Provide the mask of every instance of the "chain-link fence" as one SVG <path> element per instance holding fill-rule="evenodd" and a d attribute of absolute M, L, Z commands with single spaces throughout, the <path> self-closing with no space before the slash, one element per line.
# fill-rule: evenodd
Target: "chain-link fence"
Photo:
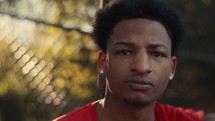
<path fill-rule="evenodd" d="M 42 15 L 45 18 L 37 18 L 35 11 L 33 8 L 29 8 L 25 11 L 20 11 L 16 12 L 17 6 L 12 4 L 17 4 L 22 3 L 23 7 L 34 7 L 36 3 L 43 2 L 29 1 L 18 1 L 13 3 L 8 2 L 2 3 L 0 14 L 0 59 L 1 57 L 0 66 L 0 97 L 0 120 L 5 121 L 10 121 L 14 120 L 19 121 L 33 121 L 37 120 L 44 121 L 49 120 L 76 107 L 96 98 L 96 58 L 97 57 L 94 44 L 91 38 L 89 25 L 87 25 L 86 19 L 90 21 L 90 18 L 75 18 L 66 12 L 76 11 L 77 7 L 67 11 L 65 10 L 57 11 L 69 15 L 58 17 L 63 20 L 59 23 L 51 22 L 52 19 Z M 85 5 L 87 2 L 82 1 L 80 2 L 66 1 L 74 6 L 81 6 L 83 7 L 78 9 L 85 9 L 92 11 L 87 14 L 94 14 L 97 5 L 94 3 Z M 53 7 L 57 5 L 55 2 L 47 2 L 40 5 Z M 58 4 L 63 8 L 60 9 L 69 9 L 64 2 Z M 68 26 L 66 21 L 77 24 L 69 25 Z M 55 15 L 51 10 L 49 14 Z M 11 118 L 11 112 L 15 111 L 13 115 Z M 78 5 L 82 3 L 83 5 Z"/>

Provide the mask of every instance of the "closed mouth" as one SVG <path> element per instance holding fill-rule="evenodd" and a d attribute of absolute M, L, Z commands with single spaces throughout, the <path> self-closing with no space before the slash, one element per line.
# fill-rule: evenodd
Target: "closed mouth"
<path fill-rule="evenodd" d="M 129 79 L 125 82 L 130 83 L 134 83 L 148 85 L 153 85 L 150 80 L 151 79 L 145 78 L 133 78 Z"/>
<path fill-rule="evenodd" d="M 145 78 L 141 79 L 136 79 L 132 78 L 134 79 L 130 79 L 127 81 L 126 82 L 129 86 L 131 89 L 136 90 L 143 91 L 150 90 L 153 86 L 153 85 L 150 81 L 150 80 Z"/>

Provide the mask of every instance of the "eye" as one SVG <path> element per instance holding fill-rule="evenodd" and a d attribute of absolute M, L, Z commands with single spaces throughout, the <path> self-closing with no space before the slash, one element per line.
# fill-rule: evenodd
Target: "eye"
<path fill-rule="evenodd" d="M 165 54 L 161 52 L 155 51 L 156 52 L 152 52 L 152 55 L 155 57 L 166 57 L 166 54 Z"/>
<path fill-rule="evenodd" d="M 127 55 L 131 55 L 132 53 L 132 52 L 127 50 L 123 50 L 123 51 L 116 52 L 120 55 L 127 56 Z"/>

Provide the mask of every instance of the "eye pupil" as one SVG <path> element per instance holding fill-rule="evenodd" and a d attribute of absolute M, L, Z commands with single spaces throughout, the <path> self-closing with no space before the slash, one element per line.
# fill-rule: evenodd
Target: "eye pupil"
<path fill-rule="evenodd" d="M 166 55 L 160 52 L 154 52 L 151 54 L 155 57 L 166 57 Z"/>
<path fill-rule="evenodd" d="M 129 55 L 131 53 L 128 51 L 121 51 L 120 54 L 123 55 Z"/>
<path fill-rule="evenodd" d="M 158 57 L 162 54 L 159 53 L 158 52 L 154 53 L 155 56 Z"/>

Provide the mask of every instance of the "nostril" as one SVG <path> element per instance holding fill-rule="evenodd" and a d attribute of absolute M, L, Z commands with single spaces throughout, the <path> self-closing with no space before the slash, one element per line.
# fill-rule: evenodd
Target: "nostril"
<path fill-rule="evenodd" d="M 153 70 L 151 67 L 149 70 L 149 72 L 150 74 Z"/>
<path fill-rule="evenodd" d="M 142 65 L 136 64 L 135 63 L 131 65 L 131 71 L 141 74 L 148 74 L 152 72 L 153 70 L 150 65 L 151 64 L 146 64 Z"/>

